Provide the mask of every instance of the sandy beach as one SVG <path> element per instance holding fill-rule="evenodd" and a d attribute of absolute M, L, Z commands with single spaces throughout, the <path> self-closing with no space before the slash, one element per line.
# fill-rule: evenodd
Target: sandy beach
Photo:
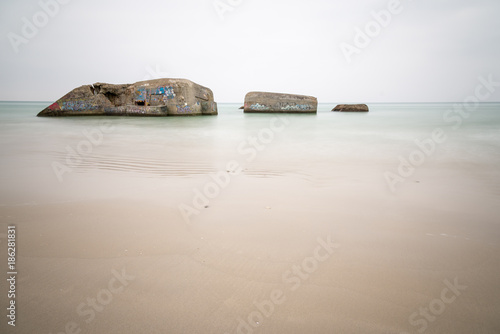
<path fill-rule="evenodd" d="M 500 334 L 500 19 L 500 1 L 324 0 L 259 0 L 121 1 L 24 0 L 0 2 L 0 310 L 0 334 Z"/>
<path fill-rule="evenodd" d="M 470 185 L 456 184 L 443 190 L 438 180 L 421 175 L 426 182 L 416 183 L 402 196 L 379 196 L 364 176 L 351 187 L 348 182 L 328 182 L 312 187 L 305 186 L 306 181 L 291 177 L 257 178 L 241 175 L 207 208 L 187 224 L 176 207 L 164 204 L 174 200 L 160 190 L 147 201 L 118 200 L 82 201 L 45 205 L 2 207 L 2 231 L 8 224 L 17 226 L 19 255 L 18 306 L 17 330 L 21 333 L 77 333 L 80 328 L 82 333 L 330 333 L 332 328 L 345 333 L 416 333 L 424 329 L 429 333 L 471 333 L 481 327 L 481 333 L 495 333 L 499 325 L 498 318 L 500 294 L 497 279 L 500 273 L 497 218 L 498 200 L 485 195 L 479 186 L 473 194 Z M 110 282 L 118 273 L 123 282 L 115 280 L 112 285 L 117 291 L 110 293 Z M 458 286 L 457 294 L 448 288 L 449 284 Z M 425 307 L 428 313 L 415 314 Z M 439 302 L 443 297 L 451 303 Z"/>
<path fill-rule="evenodd" d="M 289 118 L 290 124 L 254 156 L 238 152 L 238 146 L 269 125 L 269 116 L 244 117 L 232 106 L 217 120 L 155 120 L 116 118 L 114 133 L 104 136 L 102 145 L 97 147 L 59 181 L 50 164 L 65 161 L 65 146 L 77 147 L 82 129 L 96 129 L 97 118 L 45 121 L 48 129 L 31 130 L 23 134 L 4 132 L 10 138 L 25 137 L 20 151 L 5 147 L 2 153 L 9 163 L 4 166 L 0 213 L 0 236 L 2 255 L 7 253 L 7 226 L 17 226 L 16 326 L 13 332 L 4 319 L 0 324 L 1 333 L 332 333 L 497 333 L 499 328 L 500 294 L 497 281 L 500 274 L 499 191 L 496 156 L 488 153 L 495 148 L 484 144 L 474 151 L 457 135 L 449 140 L 392 193 L 383 173 L 397 168 L 397 154 L 406 155 L 414 149 L 405 138 L 424 137 L 437 123 L 429 122 L 411 134 L 405 129 L 375 136 L 369 128 L 378 122 L 385 122 L 383 109 L 368 116 L 322 114 L 305 118 Z M 207 140 L 196 142 L 199 130 L 204 129 Z M 344 121 L 357 123 L 343 133 Z M 76 136 L 57 129 L 71 127 Z M 9 290 L 5 280 L 0 285 L 1 292 Z M 377 140 L 365 141 L 368 132 Z"/>

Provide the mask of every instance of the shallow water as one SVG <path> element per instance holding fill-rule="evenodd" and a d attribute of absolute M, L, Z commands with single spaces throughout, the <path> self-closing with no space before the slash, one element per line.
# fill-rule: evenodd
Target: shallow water
<path fill-rule="evenodd" d="M 85 333 L 159 333 L 237 333 L 242 319 L 248 320 L 256 311 L 256 304 L 268 299 L 274 290 L 282 291 L 286 300 L 246 332 L 258 333 L 416 333 L 428 327 L 426 333 L 496 333 L 499 327 L 500 217 L 500 104 L 482 104 L 467 118 L 452 119 L 445 117 L 452 104 L 370 104 L 370 113 L 338 113 L 329 111 L 335 104 L 322 104 L 317 115 L 244 114 L 236 103 L 219 105 L 220 116 L 158 118 L 104 117 L 40 118 L 34 116 L 48 103 L 1 102 L 0 110 L 0 243 L 5 244 L 7 224 L 17 226 L 19 240 L 18 331 L 59 333 L 72 321 Z M 113 276 L 113 270 L 124 270 L 135 279 L 92 320 L 77 311 L 79 304 L 99 295 Z M 445 311 L 437 310 L 430 322 L 414 311 L 437 304 L 447 283 L 455 280 L 467 287 Z M 319 241 L 332 238 L 339 247 L 324 263 L 311 260 Z M 308 275 L 293 276 L 290 271 L 292 266 L 306 268 Z M 439 142 L 430 142 L 433 132 L 442 130 Z M 5 283 L 0 283 L 0 291 L 7 291 Z M 0 333 L 8 325 L 0 322 Z"/>
<path fill-rule="evenodd" d="M 175 182 L 180 178 L 200 177 L 223 170 L 229 161 L 236 160 L 245 170 L 244 175 L 250 177 L 276 177 L 285 174 L 308 180 L 330 180 L 336 169 L 345 166 L 365 166 L 366 170 L 377 172 L 380 177 L 377 181 L 381 191 L 386 191 L 388 186 L 383 176 L 386 171 L 395 172 L 400 164 L 399 157 L 408 159 L 411 153 L 419 149 L 414 140 L 426 141 L 438 127 L 443 130 L 447 139 L 435 147 L 418 169 L 443 166 L 466 170 L 475 168 L 491 175 L 491 179 L 484 185 L 498 188 L 497 168 L 500 164 L 500 104 L 482 104 L 455 130 L 456 120 L 444 119 L 446 112 L 452 108 L 452 104 L 370 104 L 370 113 L 343 113 L 329 112 L 334 104 L 320 104 L 318 115 L 294 115 L 244 114 L 237 104 L 221 104 L 219 117 L 162 118 L 100 117 L 41 118 L 34 117 L 48 103 L 20 102 L 1 102 L 0 107 L 1 204 L 42 203 L 81 199 L 82 193 L 78 191 L 78 185 L 83 186 L 101 177 L 118 182 L 133 179 L 155 179 L 157 184 Z M 94 193 L 84 193 L 88 196 L 126 196 L 121 189 L 100 189 Z"/>

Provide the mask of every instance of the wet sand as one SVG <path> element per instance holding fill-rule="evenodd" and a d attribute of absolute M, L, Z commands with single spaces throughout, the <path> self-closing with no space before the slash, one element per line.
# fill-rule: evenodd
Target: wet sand
<path fill-rule="evenodd" d="M 7 117 L 2 123 L 0 158 L 0 261 L 7 262 L 6 249 L 7 225 L 14 224 L 17 228 L 17 316 L 15 329 L 7 325 L 7 280 L 0 281 L 1 333 L 384 333 L 498 333 L 500 329 L 500 227 L 500 189 L 498 143 L 498 105 L 485 106 L 475 120 L 472 116 L 459 132 L 446 128 L 449 139 L 392 193 L 383 174 L 398 169 L 398 156 L 408 157 L 415 149 L 414 139 L 426 139 L 435 127 L 444 127 L 442 117 L 447 105 L 376 106 L 366 115 L 330 113 L 326 104 L 318 115 L 303 117 L 286 116 L 290 124 L 259 152 L 250 150 L 249 136 L 256 136 L 270 126 L 270 115 L 242 115 L 237 105 L 226 107 L 218 118 L 113 119 L 114 128 L 59 181 L 51 167 L 54 162 L 66 163 L 68 148 L 77 149 L 86 138 L 84 132 L 99 129 L 100 118 L 37 119 L 33 116 L 41 107 L 27 106 L 24 114 Z M 232 175 L 222 189 L 213 189 L 211 173 L 228 176 L 228 162 L 234 159 L 243 167 L 240 175 Z M 186 221 L 178 206 L 191 206 L 194 213 Z M 207 186 L 212 198 L 198 199 L 196 189 L 204 193 Z"/>
<path fill-rule="evenodd" d="M 380 193 L 378 180 L 373 182 L 376 171 L 357 180 L 310 179 L 293 176 L 258 177 L 250 170 L 237 177 L 188 224 L 179 212 L 177 202 L 190 203 L 191 191 L 174 194 L 161 188 L 151 190 L 148 200 L 131 200 L 130 193 L 114 199 L 72 201 L 64 203 L 1 207 L 1 230 L 5 232 L 7 224 L 17 225 L 18 250 L 17 325 L 13 332 L 3 320 L 0 326 L 2 332 L 35 333 L 123 333 L 402 333 L 496 333 L 500 327 L 498 315 L 500 311 L 500 259 L 497 198 L 475 184 L 432 178 L 433 170 L 419 173 L 420 182 L 410 181 L 399 194 Z M 355 167 L 351 166 L 339 174 L 347 173 Z"/>

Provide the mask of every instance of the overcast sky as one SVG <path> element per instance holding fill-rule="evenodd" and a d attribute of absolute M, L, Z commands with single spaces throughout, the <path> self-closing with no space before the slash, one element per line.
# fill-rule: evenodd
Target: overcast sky
<path fill-rule="evenodd" d="M 217 102 L 242 102 L 246 93 L 254 90 L 314 95 L 322 102 L 441 102 L 462 101 L 474 92 L 479 76 L 500 78 L 500 0 L 400 0 L 400 6 L 391 5 L 395 0 L 177 0 L 110 1 L 100 0 L 42 0 L 43 6 L 39 1 L 23 0 L 0 0 L 0 19 L 1 51 L 0 58 L 0 100 L 54 101 L 72 89 L 84 84 L 99 82 L 130 83 L 155 77 L 185 78 L 213 89 Z M 500 87 L 489 100 L 500 101 Z M 381 13 L 378 24 L 373 12 Z M 368 41 L 360 35 L 368 30 Z"/>

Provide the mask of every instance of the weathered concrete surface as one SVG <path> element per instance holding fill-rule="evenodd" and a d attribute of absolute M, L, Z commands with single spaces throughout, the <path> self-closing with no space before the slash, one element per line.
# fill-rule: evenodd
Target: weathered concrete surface
<path fill-rule="evenodd" d="M 349 112 L 368 112 L 369 110 L 368 106 L 365 104 L 339 104 L 333 109 L 332 110 L 332 111 Z"/>
<path fill-rule="evenodd" d="M 203 115 L 217 115 L 217 105 L 214 101 L 213 91 L 186 79 L 157 79 L 128 84 L 122 84 L 118 85 L 102 83 L 96 83 L 92 85 L 85 85 L 73 90 L 40 112 L 37 116 L 78 116 L 101 115 L 128 116 L 180 116 Z"/>
<path fill-rule="evenodd" d="M 249 92 L 245 97 L 244 113 L 317 113 L 317 98 L 309 96 L 277 93 L 259 92 Z"/>

